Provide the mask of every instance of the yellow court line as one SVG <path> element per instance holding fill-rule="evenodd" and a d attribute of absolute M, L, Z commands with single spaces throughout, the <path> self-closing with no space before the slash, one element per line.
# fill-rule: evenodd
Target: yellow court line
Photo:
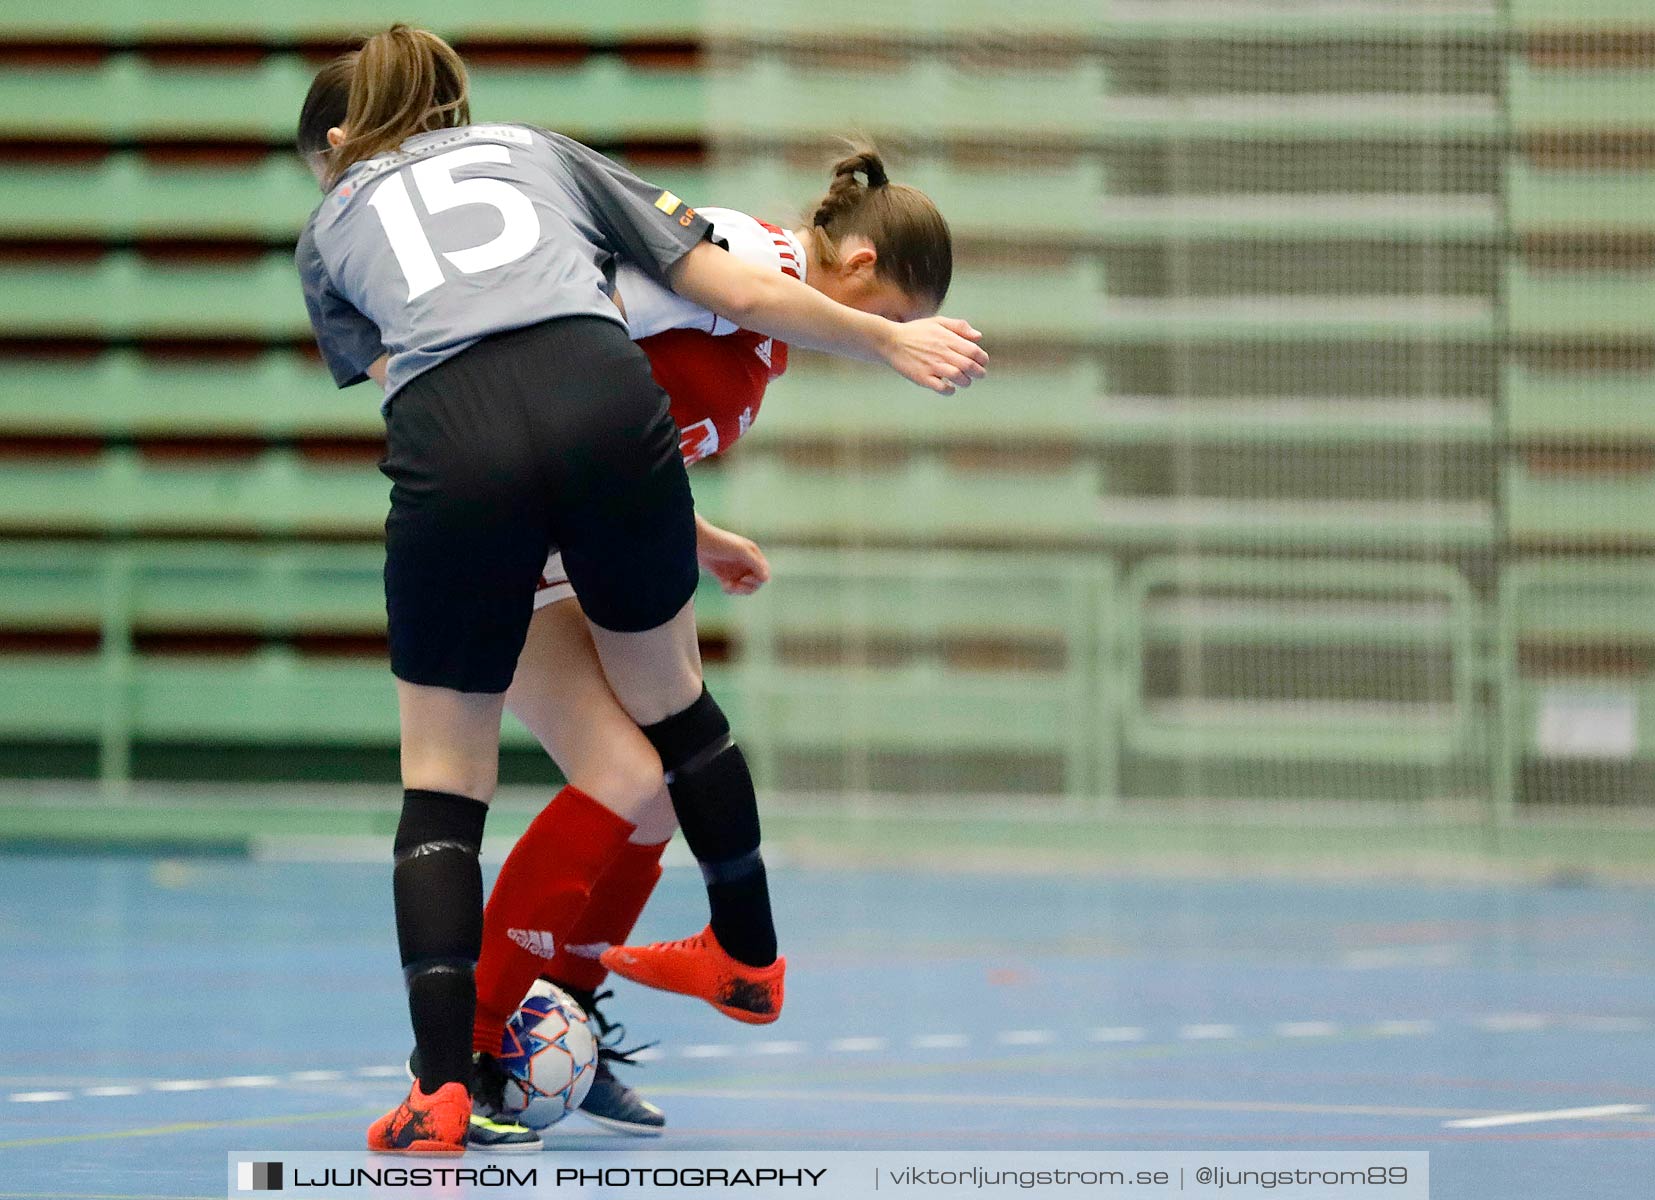
<path fill-rule="evenodd" d="M 295 1124 L 313 1121 L 350 1118 L 378 1112 L 378 1109 L 355 1108 L 350 1110 L 303 1114 L 290 1114 L 272 1117 L 248 1118 L 219 1121 L 188 1122 L 134 1129 L 60 1135 L 0 1141 L 0 1149 L 5 1149 L 148 1137 L 158 1137 L 199 1131 Z"/>

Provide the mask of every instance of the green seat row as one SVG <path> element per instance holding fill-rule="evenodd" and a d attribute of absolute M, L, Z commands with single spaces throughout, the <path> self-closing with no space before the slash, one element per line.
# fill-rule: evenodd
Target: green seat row
<path fill-rule="evenodd" d="M 1538 470 L 1516 457 L 1502 471 L 1505 517 L 1511 537 L 1522 540 L 1584 544 L 1645 546 L 1655 543 L 1655 470 L 1594 468 L 1589 464 L 1573 469 Z"/>
<path fill-rule="evenodd" d="M 1019 6 L 1012 20 L 1004 6 L 984 0 L 926 0 L 893 6 L 876 0 L 845 0 L 828 8 L 802 0 L 710 0 L 697 6 L 678 0 L 641 0 L 623 5 L 591 0 L 548 6 L 535 0 L 506 0 L 475 12 L 430 0 L 412 0 L 397 7 L 397 18 L 458 38 L 499 37 L 668 38 L 699 34 L 748 38 L 758 29 L 775 38 L 859 34 L 1004 38 L 1037 34 L 1050 38 L 1268 37 L 1274 39 L 1422 36 L 1473 37 L 1498 33 L 1504 26 L 1492 6 L 1412 4 L 1299 6 L 1269 5 L 1221 6 L 1187 3 L 1142 4 L 1103 0 L 1081 6 L 1064 0 L 1040 0 Z M 175 0 L 149 0 L 141 6 L 114 0 L 78 0 L 70 11 L 17 9 L 0 21 L 0 33 L 13 38 L 113 40 L 186 36 L 211 39 L 311 40 L 373 31 L 386 23 L 385 9 L 374 0 L 284 0 L 281 4 L 221 11 Z M 1649 17 L 1636 0 L 1587 0 L 1576 23 L 1635 26 Z M 1562 24 L 1553 0 L 1516 0 L 1512 17 L 1520 24 Z"/>
<path fill-rule="evenodd" d="M 1098 360 L 1082 356 L 1064 366 L 999 368 L 970 389 L 947 398 L 931 397 L 887 373 L 873 374 L 853 365 L 801 356 L 801 363 L 773 387 L 760 418 L 758 442 L 898 442 L 916 445 L 1002 446 L 1028 444 L 1095 448 L 1146 445 L 1334 444 L 1348 442 L 1487 444 L 1494 437 L 1494 415 L 1488 400 L 1466 397 L 1303 397 L 1272 395 L 1245 398 L 1134 396 L 1116 394 Z"/>
<path fill-rule="evenodd" d="M 252 166 L 158 165 L 133 152 L 118 152 L 99 163 L 36 165 L 0 162 L 0 237 L 294 237 L 319 198 L 315 180 L 296 156 L 278 151 Z M 984 237 L 1003 236 L 1006 229 L 1086 241 L 1104 212 L 1104 177 L 1096 160 L 1080 159 L 1068 167 L 973 171 L 922 159 L 892 163 L 900 179 L 927 190 L 947 215 L 956 234 Z M 628 163 L 640 176 L 697 204 L 737 208 L 788 226 L 803 222 L 803 211 L 827 188 L 827 170 L 789 170 L 762 158 L 726 169 Z M 1138 236 L 1127 222 L 1116 222 L 1122 234 Z"/>
<path fill-rule="evenodd" d="M 1480 502 L 1409 501 L 1248 500 L 1224 497 L 1139 497 L 1107 494 L 1105 469 L 1086 459 L 1048 469 L 950 464 L 944 455 L 921 452 L 900 465 L 844 469 L 788 465 L 775 455 L 737 454 L 723 469 L 703 469 L 694 476 L 697 504 L 708 517 L 771 543 L 819 541 L 1018 545 L 1035 542 L 1267 546 L 1284 545 L 1402 547 L 1479 545 L 1492 539 L 1492 513 Z M 26 459 L 0 465 L 0 531 L 19 533 L 260 536 L 340 536 L 374 541 L 380 536 L 389 485 L 369 463 L 322 463 L 290 450 L 266 450 L 244 461 L 150 459 L 134 449 L 112 448 L 90 458 Z"/>
<path fill-rule="evenodd" d="M 129 251 L 109 252 L 93 263 L 0 263 L 0 329 L 15 335 L 130 337 L 240 337 L 309 340 L 311 333 L 290 255 L 276 252 L 247 263 L 154 262 Z M 1010 267 L 966 268 L 957 275 L 949 307 L 1000 336 L 1035 336 L 1076 340 L 1097 337 L 1102 327 L 1103 287 L 1101 262 L 1081 254 L 1064 267 L 1041 269 Z"/>
<path fill-rule="evenodd" d="M 1102 259 L 1079 252 L 1062 264 L 1047 267 L 987 264 L 966 267 L 956 275 L 947 307 L 997 338 L 1104 345 L 1185 341 L 1489 341 L 1497 331 L 1493 304 L 1476 296 L 1342 296 L 1228 295 L 1182 299 L 1106 296 Z M 289 256 L 275 252 L 248 263 L 156 262 L 122 250 L 90 263 L 0 263 L 0 329 L 27 336 L 176 337 L 235 337 L 308 340 L 310 330 Z M 1643 300 L 1647 282 L 1604 298 L 1603 289 L 1585 286 L 1571 302 L 1589 313 Z M 1510 287 L 1513 328 L 1524 329 L 1527 268 L 1512 266 Z M 1648 314 L 1621 310 L 1611 318 L 1630 330 L 1648 328 Z M 1532 320 L 1564 320 L 1550 291 Z"/>
<path fill-rule="evenodd" d="M 1078 156 L 1066 166 L 1015 165 L 1010 169 L 966 168 L 927 158 L 893 160 L 896 178 L 926 191 L 947 216 L 956 235 L 984 241 L 1014 236 L 1077 244 L 1154 244 L 1167 239 L 1217 240 L 1232 239 L 1313 240 L 1350 237 L 1489 239 L 1497 225 L 1492 197 L 1388 196 L 1109 195 L 1103 165 L 1092 156 Z M 0 162 L 0 237 L 293 237 L 319 196 L 313 178 L 296 157 L 278 151 L 253 166 L 164 165 L 150 162 L 135 152 L 118 152 L 99 163 L 36 165 Z M 641 176 L 699 205 L 721 204 L 793 226 L 827 184 L 826 170 L 792 169 L 771 158 L 753 157 L 738 166 L 698 168 L 632 164 Z M 1548 211 L 1575 214 L 1556 227 L 1593 220 L 1567 191 L 1545 202 Z M 1630 221 L 1641 194 L 1634 188 L 1617 211 Z"/>
<path fill-rule="evenodd" d="M 0 236 L 12 238 L 53 238 L 76 237 L 115 239 L 152 237 L 294 239 L 321 197 L 315 179 L 295 154 L 276 150 L 253 165 L 159 164 L 136 152 L 115 152 L 100 162 L 36 165 L 23 162 L 0 162 Z M 631 164 L 646 180 L 702 203 L 704 174 L 698 170 Z"/>
<path fill-rule="evenodd" d="M 321 365 L 292 350 L 267 351 L 250 360 L 151 359 L 132 351 L 110 350 L 88 360 L 14 359 L 0 373 L 0 433 L 14 435 L 129 437 L 249 436 L 271 439 L 318 436 L 372 439 L 383 435 L 379 388 L 371 384 L 340 392 Z"/>
<path fill-rule="evenodd" d="M 1648 29 L 1652 23 L 1652 17 L 1645 0 L 1571 0 L 1566 4 L 1560 4 L 1555 0 L 1506 0 L 1505 8 L 1507 17 L 1513 26 L 1524 31 L 1544 33 L 1553 30 L 1568 32 L 1604 30 L 1615 32 Z"/>
<path fill-rule="evenodd" d="M 1507 204 L 1511 228 L 1523 232 L 1599 233 L 1646 235 L 1655 229 L 1655 171 L 1555 169 L 1537 167 L 1522 159 L 1512 160 L 1506 168 Z"/>
<path fill-rule="evenodd" d="M 876 368 L 799 353 L 787 377 L 771 386 L 752 445 L 892 443 L 992 447 L 1022 444 L 1099 447 L 1129 445 L 1384 442 L 1462 444 L 1491 441 L 1494 415 L 1488 402 L 1470 398 L 1399 398 L 1393 400 L 1339 397 L 1177 398 L 1116 396 L 1097 361 L 1083 356 L 1063 367 L 1000 366 L 987 381 L 951 397 L 936 397 Z M 377 391 L 369 385 L 340 393 L 319 365 L 292 350 L 267 351 L 252 360 L 203 361 L 152 359 L 133 351 L 111 350 L 88 360 L 14 359 L 0 376 L 0 436 L 213 437 L 377 439 L 382 433 Z M 1591 424 L 1595 410 L 1568 397 L 1570 375 L 1553 384 L 1558 415 Z M 1614 375 L 1601 386 L 1623 389 L 1627 420 L 1651 408 L 1638 408 L 1637 384 Z M 1515 413 L 1527 394 L 1508 384 L 1508 404 Z M 1548 391 L 1535 404 L 1553 404 Z"/>
<path fill-rule="evenodd" d="M 41 8 L 15 7 L 0 18 L 0 35 L 14 39 L 119 41 L 143 39 L 267 40 L 277 42 L 332 39 L 370 33 L 388 25 L 392 18 L 379 0 L 287 0 L 265 5 L 205 6 L 185 0 L 145 0 L 140 5 L 124 0 L 77 0 L 71 5 Z M 397 5 L 393 18 L 452 37 L 569 38 L 675 38 L 693 35 L 701 25 L 697 7 L 678 0 L 633 0 L 617 5 L 608 0 L 563 0 L 552 6 L 537 0 L 500 0 L 477 9 L 425 0 L 405 0 Z"/>
<path fill-rule="evenodd" d="M 1645 339 L 1655 336 L 1655 273 L 1646 269 L 1592 269 L 1554 270 L 1533 267 L 1520 260 L 1511 261 L 1505 271 L 1505 304 L 1509 329 L 1518 336 L 1546 336 L 1570 338 L 1628 338 Z"/>
<path fill-rule="evenodd" d="M 890 164 L 895 179 L 923 189 L 935 200 L 956 233 L 985 240 L 1007 236 L 1073 244 L 1154 245 L 1166 240 L 1215 241 L 1249 239 L 1280 241 L 1367 238 L 1483 240 L 1494 238 L 1499 220 L 1493 196 L 1433 195 L 1199 194 L 1136 194 L 1113 189 L 1101 156 L 1081 153 L 1056 166 L 1040 161 L 1021 162 L 1014 150 L 1007 150 L 998 171 L 964 167 L 932 158 L 893 158 Z M 705 202 L 734 197 L 764 216 L 798 214 L 803 200 L 818 195 L 825 181 L 821 171 L 808 171 L 760 154 L 726 165 L 716 161 L 706 175 Z"/>
<path fill-rule="evenodd" d="M 893 70 L 852 72 L 840 65 L 811 69 L 777 55 L 761 54 L 715 66 L 706 80 L 708 126 L 731 138 L 802 138 L 854 128 L 874 136 L 1001 140 L 1017 145 L 1046 142 L 1089 145 L 1122 140 L 1150 142 L 1182 138 L 1303 141 L 1383 139 L 1492 138 L 1503 133 L 1501 114 L 1492 96 L 1361 93 L 1286 95 L 1215 92 L 1201 95 L 1115 95 L 1102 56 L 1048 68 L 961 69 L 937 59 L 917 59 Z"/>
<path fill-rule="evenodd" d="M 1505 98 L 1512 126 L 1518 133 L 1538 133 L 1555 130 L 1625 133 L 1649 130 L 1655 122 L 1655 69 L 1555 67 L 1535 64 L 1523 56 L 1514 55 L 1508 60 Z M 1642 25 L 1652 23 L 1646 11 Z"/>
<path fill-rule="evenodd" d="M 1655 440 L 1655 371 L 1635 369 L 1549 370 L 1508 362 L 1502 379 L 1506 429 L 1513 437 L 1530 439 L 1644 443 Z"/>
<path fill-rule="evenodd" d="M 389 483 L 370 465 L 321 464 L 286 450 L 266 451 L 246 462 L 196 462 L 147 459 L 138 451 L 116 448 L 89 459 L 25 459 L 0 465 L 0 529 L 22 533 L 194 534 L 379 536 L 388 503 Z"/>
<path fill-rule="evenodd" d="M 384 633 L 383 548 L 377 543 L 337 544 L 276 543 L 228 544 L 139 540 L 112 545 L 89 542 L 0 542 L 0 628 L 9 632 L 82 631 L 108 624 L 119 632 L 214 634 L 219 633 L 289 636 L 311 633 L 373 636 Z M 728 624 L 731 600 L 706 579 L 696 604 L 701 629 L 721 632 Z"/>
<path fill-rule="evenodd" d="M 279 53 L 252 67 L 158 66 L 133 53 L 116 53 L 99 66 L 9 67 L 0 77 L 0 136 L 52 136 L 115 140 L 141 138 L 243 138 L 280 143 L 290 142 L 315 65 L 296 55 Z M 479 121 L 498 120 L 550 125 L 591 142 L 647 138 L 684 139 L 700 136 L 708 126 L 702 102 L 703 76 L 690 69 L 635 68 L 616 55 L 597 54 L 570 68 L 511 68 L 482 66 L 473 73 L 473 112 Z"/>
<path fill-rule="evenodd" d="M 323 464 L 290 450 L 266 450 L 245 461 L 150 459 L 137 450 L 113 447 L 92 458 L 28 459 L 0 464 L 0 530 L 21 533 L 189 535 L 327 535 L 377 539 L 387 510 L 389 483 L 369 464 Z M 952 470 L 925 458 L 899 470 L 855 476 L 829 471 L 788 470 L 769 457 L 754 457 L 731 469 L 696 472 L 697 505 L 713 520 L 738 522 L 750 534 L 785 540 L 821 536 L 907 538 L 943 536 L 1014 540 L 1021 537 L 1077 536 L 1089 531 L 1097 497 L 1097 471 L 1086 466 L 1062 472 Z"/>

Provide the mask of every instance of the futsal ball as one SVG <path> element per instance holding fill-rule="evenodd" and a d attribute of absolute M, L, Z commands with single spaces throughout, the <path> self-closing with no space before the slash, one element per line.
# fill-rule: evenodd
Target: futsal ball
<path fill-rule="evenodd" d="M 533 1129 L 544 1129 L 560 1121 L 583 1102 L 594 1078 L 598 1044 L 586 1013 L 572 997 L 544 979 L 535 984 L 505 1028 L 499 1060 L 511 1077 L 505 1096 L 506 1108 L 518 1122 Z"/>

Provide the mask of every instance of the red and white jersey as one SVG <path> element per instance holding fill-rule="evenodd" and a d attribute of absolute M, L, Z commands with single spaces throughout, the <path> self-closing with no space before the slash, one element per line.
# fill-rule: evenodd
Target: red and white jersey
<path fill-rule="evenodd" d="M 623 303 L 632 337 L 638 341 L 670 329 L 694 329 L 720 337 L 735 333 L 739 327 L 732 322 L 671 291 L 638 268 L 624 262 L 617 267 L 616 284 Z M 806 259 L 802 245 L 792 233 L 735 210 L 719 208 L 701 208 L 696 211 L 712 223 L 714 237 L 726 244 L 730 253 L 745 262 L 785 273 L 803 281 L 806 274 Z"/>
<path fill-rule="evenodd" d="M 724 337 L 687 329 L 672 329 L 638 342 L 649 358 L 653 376 L 670 398 L 672 416 L 680 431 L 680 450 L 687 466 L 724 451 L 747 432 L 757 416 L 768 383 L 786 371 L 787 344 L 743 329 Z"/>

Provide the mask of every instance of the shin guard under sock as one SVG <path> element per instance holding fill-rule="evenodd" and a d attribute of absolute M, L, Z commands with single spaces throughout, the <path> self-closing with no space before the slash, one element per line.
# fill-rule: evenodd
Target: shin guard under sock
<path fill-rule="evenodd" d="M 537 977 L 545 970 L 587 906 L 592 888 L 626 846 L 635 827 L 572 785 L 561 790 L 533 821 L 507 857 L 490 895 L 483 919 L 483 952 L 477 969 L 476 1010 L 472 1025 L 471 1048 L 492 1054 L 500 1053 L 503 1028 Z"/>
<path fill-rule="evenodd" d="M 448 793 L 407 789 L 396 837 L 393 883 L 398 939 L 420 1067 L 419 1086 L 427 1095 L 446 1083 L 461 1081 L 469 1085 L 471 1063 L 470 1042 L 474 1003 L 474 971 L 482 940 L 482 884 L 478 855 L 488 806 L 476 800 Z"/>
<path fill-rule="evenodd" d="M 591 993 L 597 990 L 609 974 L 596 957 L 608 946 L 625 944 L 663 872 L 659 862 L 668 843 L 642 844 L 628 842 L 591 890 L 588 902 L 562 944 L 557 945 L 555 956 L 542 973 L 559 984 Z"/>
<path fill-rule="evenodd" d="M 670 797 L 686 841 L 701 866 L 707 885 L 713 933 L 725 951 L 739 961 L 750 966 L 765 966 L 775 961 L 777 949 L 765 871 L 760 851 L 761 834 L 754 786 L 744 757 L 731 738 L 728 721 L 706 689 L 688 709 L 642 730 L 661 756 Z"/>

